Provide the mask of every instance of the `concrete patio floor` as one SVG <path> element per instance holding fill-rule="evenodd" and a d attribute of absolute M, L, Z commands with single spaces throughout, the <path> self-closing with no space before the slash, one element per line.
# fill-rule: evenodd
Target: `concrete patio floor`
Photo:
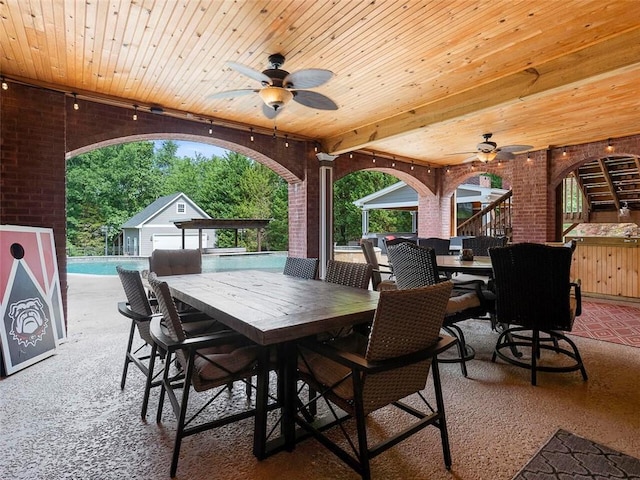
<path fill-rule="evenodd" d="M 136 369 L 131 371 L 124 391 L 119 386 L 129 322 L 117 313 L 116 303 L 124 298 L 118 278 L 69 275 L 68 341 L 59 347 L 55 356 L 0 380 L 0 480 L 101 479 L 168 479 L 175 421 L 166 406 L 161 426 L 154 422 L 158 391 L 153 392 L 147 422 L 141 420 L 139 413 L 144 378 Z M 509 480 L 559 427 L 640 458 L 640 391 L 636 374 L 640 369 L 640 349 L 574 336 L 585 361 L 590 380 L 583 382 L 579 374 L 540 374 L 538 387 L 531 387 L 527 371 L 489 359 L 497 336 L 484 320 L 460 323 L 478 356 L 469 365 L 469 377 L 464 379 L 457 364 L 446 364 L 441 367 L 453 460 L 452 471 L 444 469 L 438 432 L 434 429 L 425 430 L 372 461 L 373 478 L 380 480 L 420 479 Z M 282 452 L 260 463 L 251 454 L 252 419 L 185 439 L 178 468 L 178 479 L 355 479 L 360 478 L 313 439 L 300 443 L 293 453 Z M 397 419 L 389 410 L 371 415 L 377 431 L 386 431 Z"/>

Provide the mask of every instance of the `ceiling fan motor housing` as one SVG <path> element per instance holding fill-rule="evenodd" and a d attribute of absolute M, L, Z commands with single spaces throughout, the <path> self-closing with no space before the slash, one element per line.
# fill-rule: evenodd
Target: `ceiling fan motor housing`
<path fill-rule="evenodd" d="M 278 87 L 283 87 L 283 80 L 290 74 L 287 71 L 279 69 L 268 69 L 261 72 L 265 75 L 271 79 L 271 86 Z M 269 84 L 265 82 L 261 82 L 263 86 L 268 86 Z"/>

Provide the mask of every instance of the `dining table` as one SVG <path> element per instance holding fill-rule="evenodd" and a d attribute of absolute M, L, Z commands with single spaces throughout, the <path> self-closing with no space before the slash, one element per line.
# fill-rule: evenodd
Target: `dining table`
<path fill-rule="evenodd" d="M 254 455 L 260 459 L 284 449 L 293 450 L 296 440 L 294 413 L 296 397 L 296 341 L 306 337 L 337 330 L 372 321 L 379 298 L 379 292 L 344 286 L 318 280 L 304 279 L 275 272 L 256 270 L 238 270 L 222 272 L 167 276 L 158 278 L 167 283 L 173 297 L 188 304 L 212 317 L 256 343 L 266 348 L 275 348 L 278 353 L 277 370 L 281 386 L 278 390 L 281 415 L 280 436 L 268 439 L 267 427 L 269 368 L 265 366 L 259 368 L 253 448 Z M 268 355 L 263 355 L 264 361 L 268 361 Z"/>
<path fill-rule="evenodd" d="M 464 260 L 458 255 L 436 255 L 436 261 L 439 271 L 449 274 L 458 273 L 482 276 L 492 277 L 493 274 L 491 260 L 490 256 L 474 256 L 472 260 Z"/>

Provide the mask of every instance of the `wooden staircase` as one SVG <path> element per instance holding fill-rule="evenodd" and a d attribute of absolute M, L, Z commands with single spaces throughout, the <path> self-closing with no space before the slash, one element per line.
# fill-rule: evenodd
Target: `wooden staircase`
<path fill-rule="evenodd" d="M 510 190 L 490 204 L 459 225 L 457 231 L 457 236 L 506 236 L 511 240 L 512 228 L 511 203 L 512 195 L 512 191 Z"/>

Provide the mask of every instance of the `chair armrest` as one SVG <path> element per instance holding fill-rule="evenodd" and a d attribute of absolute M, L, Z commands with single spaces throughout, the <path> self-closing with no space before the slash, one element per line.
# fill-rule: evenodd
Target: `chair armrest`
<path fill-rule="evenodd" d="M 196 349 L 200 349 L 227 344 L 234 341 L 247 341 L 246 337 L 234 331 L 229 330 L 225 330 L 206 335 L 198 336 L 187 338 L 182 342 L 174 340 L 166 334 L 160 317 L 154 317 L 151 322 L 150 329 L 150 333 L 153 340 L 161 348 L 167 351 L 172 351 L 180 349 L 191 350 Z"/>
<path fill-rule="evenodd" d="M 576 299 L 576 309 L 575 316 L 580 316 L 581 314 L 581 282 L 579 279 L 574 282 L 570 282 L 570 288 L 571 286 L 574 290 L 574 295 Z"/>
<path fill-rule="evenodd" d="M 352 369 L 372 374 L 394 369 L 423 361 L 435 357 L 455 344 L 456 340 L 452 337 L 448 336 L 441 336 L 436 344 L 424 349 L 409 354 L 374 362 L 368 362 L 361 356 L 357 354 L 339 349 L 328 343 L 309 340 L 305 340 L 298 342 L 301 346 L 324 356 L 334 361 Z"/>
<path fill-rule="evenodd" d="M 118 302 L 117 306 L 118 310 L 122 315 L 138 322 L 150 321 L 153 317 L 159 314 L 152 314 L 151 316 L 143 315 L 137 313 L 130 309 L 128 302 L 122 301 L 123 302 Z"/>
<path fill-rule="evenodd" d="M 127 301 L 118 302 L 117 306 L 118 310 L 122 315 L 138 322 L 150 321 L 154 317 L 162 315 L 159 313 L 154 313 L 149 316 L 138 314 L 131 309 Z M 207 320 L 214 320 L 210 317 L 202 312 L 187 312 L 179 314 L 182 321 L 189 322 Z"/>

